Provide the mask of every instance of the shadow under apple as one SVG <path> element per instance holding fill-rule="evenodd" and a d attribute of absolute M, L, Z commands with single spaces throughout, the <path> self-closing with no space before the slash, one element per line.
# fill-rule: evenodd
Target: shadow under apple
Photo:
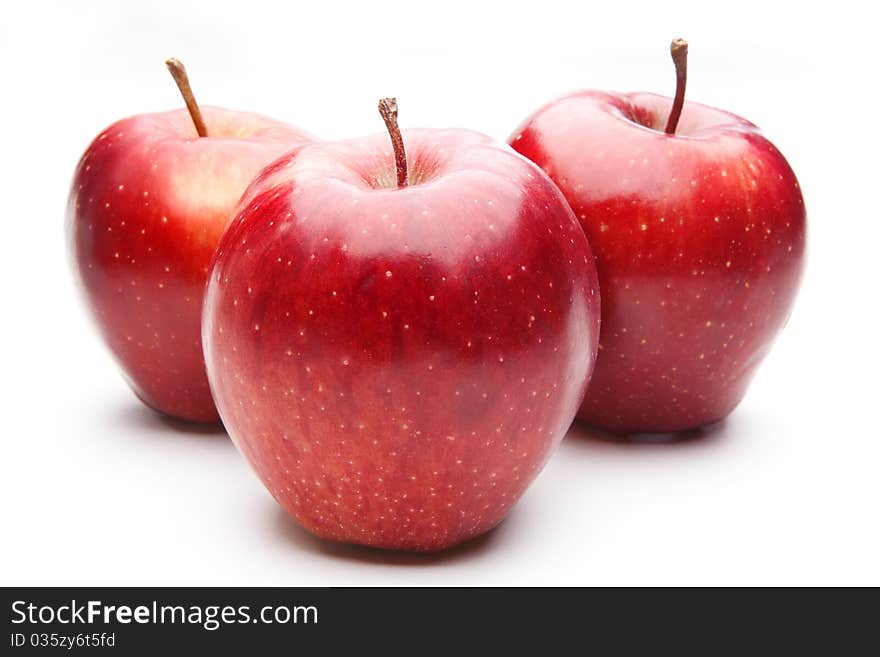
<path fill-rule="evenodd" d="M 573 424 L 568 431 L 567 439 L 571 441 L 577 441 L 601 443 L 623 447 L 656 446 L 682 447 L 692 445 L 697 446 L 715 442 L 724 438 L 728 433 L 728 419 L 726 418 L 717 422 L 693 429 L 671 433 L 648 433 L 616 434 L 577 420 Z"/>
<path fill-rule="evenodd" d="M 114 423 L 159 434 L 178 434 L 183 436 L 213 438 L 220 440 L 228 440 L 228 435 L 220 422 L 207 424 L 191 422 L 175 418 L 161 413 L 136 400 L 133 400 L 116 410 L 113 419 Z"/>
<path fill-rule="evenodd" d="M 488 532 L 445 550 L 436 552 L 413 552 L 399 551 L 338 542 L 320 538 L 310 533 L 300 525 L 280 507 L 275 506 L 272 529 L 279 539 L 287 543 L 296 549 L 320 556 L 354 562 L 419 567 L 438 566 L 481 558 L 489 553 L 500 543 L 505 541 L 500 537 L 511 529 L 510 516 Z"/>

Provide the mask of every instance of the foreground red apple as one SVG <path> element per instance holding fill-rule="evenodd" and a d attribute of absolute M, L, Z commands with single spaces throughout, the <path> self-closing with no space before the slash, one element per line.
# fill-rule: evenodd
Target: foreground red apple
<path fill-rule="evenodd" d="M 247 185 L 266 164 L 309 139 L 305 133 L 262 116 L 195 105 L 184 79 L 180 78 L 192 116 L 185 110 L 135 116 L 119 121 L 102 132 L 83 155 L 76 170 L 68 203 L 67 220 L 76 270 L 101 333 L 138 397 L 151 407 L 169 415 L 193 421 L 211 422 L 219 419 L 207 383 L 200 337 L 200 318 L 208 267 L 221 234 Z M 168 64 L 179 77 L 184 71 L 173 59 Z"/>
<path fill-rule="evenodd" d="M 276 500 L 307 529 L 325 538 L 386 548 L 427 551 L 445 548 L 489 530 L 502 519 L 537 474 L 573 420 L 592 368 L 598 333 L 598 291 L 592 255 L 582 230 L 555 185 L 530 162 L 479 134 L 462 130 L 414 130 L 405 132 L 406 153 L 396 125 L 396 107 L 386 100 L 381 105 L 393 139 L 394 156 L 386 134 L 345 142 L 308 145 L 268 167 L 245 193 L 239 213 L 220 243 L 208 285 L 202 329 L 209 377 L 225 427 Z"/>
<path fill-rule="evenodd" d="M 798 183 L 784 157 L 751 123 L 730 113 L 688 102 L 679 119 L 670 99 L 652 94 L 620 94 L 584 91 L 551 102 L 525 121 L 510 138 L 514 148 L 541 166 L 561 189 L 580 220 L 595 254 L 602 296 L 602 328 L 596 370 L 578 417 L 614 432 L 675 432 L 721 420 L 740 402 L 755 371 L 789 316 L 802 273 L 805 244 L 805 209 Z M 684 44 L 678 44 L 678 112 L 684 99 Z"/>

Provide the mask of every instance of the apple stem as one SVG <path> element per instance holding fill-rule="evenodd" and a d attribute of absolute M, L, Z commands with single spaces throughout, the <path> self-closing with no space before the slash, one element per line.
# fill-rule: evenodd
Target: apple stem
<path fill-rule="evenodd" d="M 169 58 L 166 62 L 167 67 L 178 87 L 194 124 L 199 137 L 206 137 L 208 133 L 199 107 L 192 91 L 184 65 L 178 60 L 174 58 Z"/>
<path fill-rule="evenodd" d="M 676 90 L 673 104 L 665 130 L 666 134 L 673 135 L 675 132 L 683 109 L 687 77 L 687 62 L 688 44 L 684 39 L 676 38 L 671 43 L 670 49 L 676 72 Z"/>
<path fill-rule="evenodd" d="M 398 113 L 396 98 L 384 98 L 379 101 L 378 109 L 389 133 L 393 147 L 395 159 L 397 176 L 397 184 L 399 188 L 403 188 L 407 186 L 408 182 L 408 177 L 406 156 L 402 137 L 397 119 Z"/>

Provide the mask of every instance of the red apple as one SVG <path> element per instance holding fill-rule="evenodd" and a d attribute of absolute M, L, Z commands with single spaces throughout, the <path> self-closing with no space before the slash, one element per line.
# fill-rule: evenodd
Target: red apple
<path fill-rule="evenodd" d="M 785 159 L 753 124 L 728 112 L 689 102 L 684 107 L 677 130 L 665 131 L 673 100 L 655 94 L 585 91 L 562 97 L 541 108 L 514 132 L 509 143 L 547 172 L 563 192 L 583 226 L 595 254 L 602 297 L 602 328 L 595 372 L 578 417 L 613 432 L 675 432 L 717 421 L 728 415 L 741 400 L 756 369 L 789 316 L 802 273 L 805 247 L 805 209 L 798 181 Z M 679 60 L 679 104 L 684 97 L 684 66 Z"/>
<path fill-rule="evenodd" d="M 106 342 L 119 363 L 136 394 L 148 405 L 168 415 L 204 423 L 219 419 L 208 386 L 201 347 L 200 317 L 209 263 L 221 235 L 247 185 L 265 165 L 309 139 L 305 133 L 263 116 L 208 107 L 196 108 L 193 119 L 186 110 L 139 115 L 116 122 L 99 135 L 81 158 L 75 173 L 68 203 L 67 220 L 76 270 L 91 311 Z M 204 120 L 209 136 L 199 137 L 193 123 Z"/>
<path fill-rule="evenodd" d="M 385 548 L 431 551 L 446 548 L 488 530 L 500 522 L 544 464 L 574 418 L 592 368 L 598 332 L 598 292 L 592 255 L 582 230 L 555 185 L 534 165 L 483 135 L 465 130 L 413 130 L 405 132 L 406 154 L 395 122 L 396 110 L 387 99 L 382 104 L 394 145 L 394 157 L 387 135 L 306 146 L 266 168 L 245 194 L 238 215 L 219 245 L 209 282 L 203 321 L 203 335 L 209 378 L 225 427 L 276 500 L 307 529 L 321 537 Z"/>

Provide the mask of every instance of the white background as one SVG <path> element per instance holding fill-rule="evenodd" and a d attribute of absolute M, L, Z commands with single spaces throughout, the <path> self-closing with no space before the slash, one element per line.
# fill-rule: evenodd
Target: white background
<path fill-rule="evenodd" d="M 2 415 L 0 583 L 28 585 L 657 584 L 880 584 L 880 436 L 878 429 L 878 106 L 875 22 L 843 1 L 815 11 L 816 3 L 793 3 L 788 10 L 767 2 L 707 3 L 469 2 L 208 2 L 168 2 L 7 2 L 0 22 L 2 214 L 0 218 L 0 395 Z M 182 106 L 163 62 L 171 54 L 185 61 L 201 102 L 259 111 L 297 124 L 327 139 L 380 131 L 375 100 L 388 94 L 399 97 L 403 126 L 471 127 L 503 140 L 529 112 L 560 93 L 584 87 L 672 92 L 674 77 L 667 49 L 673 36 L 690 40 L 689 97 L 736 112 L 759 124 L 787 157 L 801 180 L 810 217 L 808 271 L 791 321 L 740 407 L 726 423 L 699 440 L 675 444 L 624 444 L 595 440 L 576 427 L 506 522 L 485 539 L 437 557 L 402 555 L 327 544 L 310 537 L 277 507 L 223 433 L 187 432 L 144 409 L 126 387 L 92 327 L 74 287 L 63 237 L 63 215 L 70 176 L 81 152 L 102 128 L 125 115 Z"/>

